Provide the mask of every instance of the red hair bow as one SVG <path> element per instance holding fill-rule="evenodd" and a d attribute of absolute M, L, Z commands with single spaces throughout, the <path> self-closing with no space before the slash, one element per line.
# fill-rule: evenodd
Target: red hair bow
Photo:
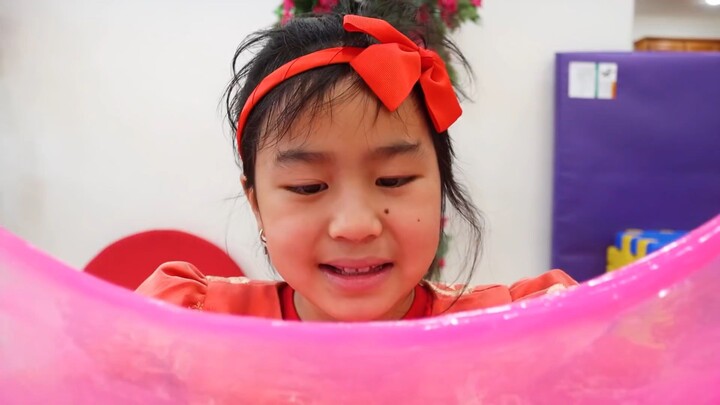
<path fill-rule="evenodd" d="M 350 47 L 338 47 L 321 50 L 300 57 L 287 63 L 265 77 L 249 97 L 239 116 L 237 130 L 238 151 L 240 149 L 241 135 L 248 117 L 257 102 L 282 81 L 313 68 L 348 62 L 389 111 L 395 111 L 410 94 L 415 84 L 419 83 L 423 91 L 425 104 L 435 128 L 438 132 L 443 132 L 461 116 L 462 111 L 443 61 L 437 53 L 420 47 L 384 20 L 354 15 L 345 15 L 343 23 L 344 29 L 349 32 L 361 32 L 376 38 L 381 43 L 371 45 L 366 48 Z"/>

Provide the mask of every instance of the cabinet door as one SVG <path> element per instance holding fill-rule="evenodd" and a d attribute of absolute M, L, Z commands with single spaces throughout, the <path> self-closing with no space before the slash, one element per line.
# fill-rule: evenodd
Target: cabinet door
<path fill-rule="evenodd" d="M 701 41 L 688 40 L 686 43 L 686 51 L 697 52 L 720 51 L 720 41 Z"/>

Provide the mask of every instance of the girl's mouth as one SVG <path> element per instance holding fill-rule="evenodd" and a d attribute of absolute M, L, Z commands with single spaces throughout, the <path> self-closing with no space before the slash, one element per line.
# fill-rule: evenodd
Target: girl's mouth
<path fill-rule="evenodd" d="M 343 295 L 363 295 L 376 291 L 383 286 L 393 273 L 391 271 L 394 267 L 394 262 L 385 259 L 373 258 L 366 258 L 362 259 L 340 259 L 327 263 L 321 263 L 318 267 L 333 290 Z"/>
<path fill-rule="evenodd" d="M 383 264 L 361 267 L 343 267 L 326 264 L 319 264 L 320 269 L 329 272 L 342 276 L 355 277 L 370 276 L 382 272 L 391 268 L 393 263 L 383 263 Z"/>

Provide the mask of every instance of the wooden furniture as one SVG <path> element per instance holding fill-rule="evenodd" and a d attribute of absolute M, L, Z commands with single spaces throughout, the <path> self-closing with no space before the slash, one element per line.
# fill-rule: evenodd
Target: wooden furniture
<path fill-rule="evenodd" d="M 671 38 L 659 38 L 649 37 L 635 41 L 635 51 L 668 51 L 691 52 L 720 52 L 720 39 L 693 39 Z"/>

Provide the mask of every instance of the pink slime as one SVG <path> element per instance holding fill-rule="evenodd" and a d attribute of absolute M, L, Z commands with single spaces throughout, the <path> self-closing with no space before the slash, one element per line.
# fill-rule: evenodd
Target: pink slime
<path fill-rule="evenodd" d="M 720 403 L 720 215 L 676 243 L 622 271 L 606 275 L 559 294 L 509 306 L 418 321 L 350 324 L 295 323 L 203 313 L 172 306 L 139 296 L 67 267 L 0 229 L 0 404 L 52 403 L 57 404 L 248 404 L 283 403 L 306 404 L 408 404 L 551 403 Z"/>

